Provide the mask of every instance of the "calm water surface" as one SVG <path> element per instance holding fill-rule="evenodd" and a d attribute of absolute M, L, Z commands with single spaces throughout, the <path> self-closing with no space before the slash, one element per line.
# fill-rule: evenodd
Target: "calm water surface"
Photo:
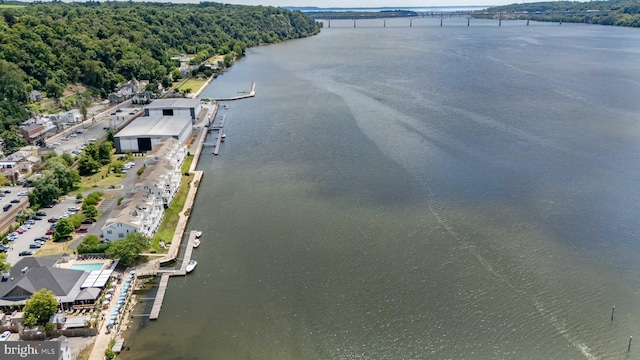
<path fill-rule="evenodd" d="M 614 359 L 638 357 L 640 343 L 627 353 L 629 335 L 640 340 L 640 185 L 640 32 L 636 29 L 578 25 L 497 23 L 458 19 L 443 27 L 365 24 L 355 29 L 335 23 L 316 37 L 252 49 L 201 96 L 233 96 L 257 83 L 257 97 L 228 104 L 226 140 L 218 157 L 206 152 L 199 166 L 205 173 L 189 227 L 204 231 L 203 243 L 195 252 L 199 267 L 186 278 L 172 278 L 159 321 L 136 320 L 135 329 L 129 333 L 127 359 Z M 612 305 L 616 306 L 616 320 L 610 320 Z"/>

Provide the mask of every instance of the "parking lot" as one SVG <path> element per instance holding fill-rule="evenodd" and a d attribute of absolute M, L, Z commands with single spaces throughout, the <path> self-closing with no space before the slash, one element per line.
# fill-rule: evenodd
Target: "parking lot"
<path fill-rule="evenodd" d="M 21 251 L 32 251 L 34 255 L 39 249 L 30 248 L 30 244 L 34 244 L 34 239 L 43 236 L 49 237 L 51 242 L 52 235 L 45 235 L 52 224 L 48 220 L 53 217 L 59 218 L 70 211 L 67 210 L 71 207 L 80 207 L 82 204 L 76 204 L 76 197 L 69 197 L 50 208 L 43 208 L 38 210 L 47 214 L 41 216 L 41 220 L 34 220 L 29 228 L 25 227 L 14 241 L 8 242 L 9 249 L 7 252 L 7 259 L 9 263 L 14 264 L 19 260 Z M 3 188 L 2 190 L 8 190 L 12 191 L 0 200 L 0 204 L 10 203 L 8 199 L 20 198 L 21 201 L 28 201 L 27 196 L 17 196 L 16 194 L 22 191 L 26 191 L 25 188 L 15 187 L 10 188 Z M 94 225 L 83 224 L 82 227 L 90 228 Z M 2 216 L 6 216 L 6 213 L 2 213 Z"/>
<path fill-rule="evenodd" d="M 67 152 L 77 156 L 81 151 L 81 146 L 88 144 L 93 141 L 99 139 L 105 135 L 108 128 L 113 128 L 117 129 L 121 128 L 124 123 L 143 111 L 141 107 L 127 108 L 123 108 L 111 115 L 107 116 L 107 118 L 85 128 L 79 127 L 65 131 L 58 135 L 51 138 L 46 141 L 48 146 L 51 146 L 60 154 Z"/>

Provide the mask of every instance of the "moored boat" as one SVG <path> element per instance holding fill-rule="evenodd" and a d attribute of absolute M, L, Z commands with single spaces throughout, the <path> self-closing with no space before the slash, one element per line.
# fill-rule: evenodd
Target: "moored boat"
<path fill-rule="evenodd" d="M 200 240 L 199 239 L 195 239 L 192 246 L 194 247 L 192 248 L 196 248 L 199 247 L 200 243 Z"/>
<path fill-rule="evenodd" d="M 197 231 L 195 235 L 196 238 L 200 238 L 202 235 L 202 231 Z"/>
<path fill-rule="evenodd" d="M 192 272 L 195 268 L 197 264 L 197 261 L 195 259 L 191 259 L 186 267 L 186 272 L 188 273 Z"/>

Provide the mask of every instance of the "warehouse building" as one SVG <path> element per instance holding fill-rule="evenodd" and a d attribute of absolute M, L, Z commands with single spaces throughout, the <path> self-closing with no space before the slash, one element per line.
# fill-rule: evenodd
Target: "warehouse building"
<path fill-rule="evenodd" d="M 189 116 L 194 123 L 202 109 L 202 107 L 199 99 L 177 98 L 169 98 L 167 99 L 161 99 L 155 100 L 145 107 L 145 112 L 144 116 L 148 117 L 153 116 L 157 117 L 172 116 Z"/>
<path fill-rule="evenodd" d="M 192 134 L 192 118 L 189 116 L 153 116 L 138 117 L 114 136 L 115 147 L 117 153 L 123 153 L 130 151 L 135 153 L 150 151 L 155 145 L 168 138 L 174 138 L 184 145 Z"/>

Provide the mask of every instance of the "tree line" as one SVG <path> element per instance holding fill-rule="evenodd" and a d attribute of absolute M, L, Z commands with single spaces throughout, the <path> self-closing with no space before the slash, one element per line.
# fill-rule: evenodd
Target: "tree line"
<path fill-rule="evenodd" d="M 640 27 L 640 0 L 609 0 L 607 1 L 590 1 L 586 2 L 570 1 L 559 1 L 515 4 L 489 8 L 486 11 L 478 12 L 478 16 L 483 16 L 479 13 L 493 14 L 502 13 L 527 13 L 518 15 L 519 18 L 527 18 L 537 21 L 588 23 L 595 24 L 634 27 Z"/>
<path fill-rule="evenodd" d="M 68 3 L 55 2 L 51 3 L 32 3 L 22 7 L 1 8 L 0 29 L 0 133 L 18 124 L 29 116 L 27 105 L 30 91 L 37 90 L 52 98 L 59 98 L 69 84 L 82 83 L 103 99 L 119 85 L 134 78 L 157 85 L 167 81 L 178 62 L 170 57 L 181 54 L 192 54 L 194 63 L 199 63 L 214 55 L 241 56 L 247 47 L 313 35 L 319 32 L 320 25 L 300 12 L 274 7 L 232 5 L 206 2 L 195 4 L 102 2 Z"/>

